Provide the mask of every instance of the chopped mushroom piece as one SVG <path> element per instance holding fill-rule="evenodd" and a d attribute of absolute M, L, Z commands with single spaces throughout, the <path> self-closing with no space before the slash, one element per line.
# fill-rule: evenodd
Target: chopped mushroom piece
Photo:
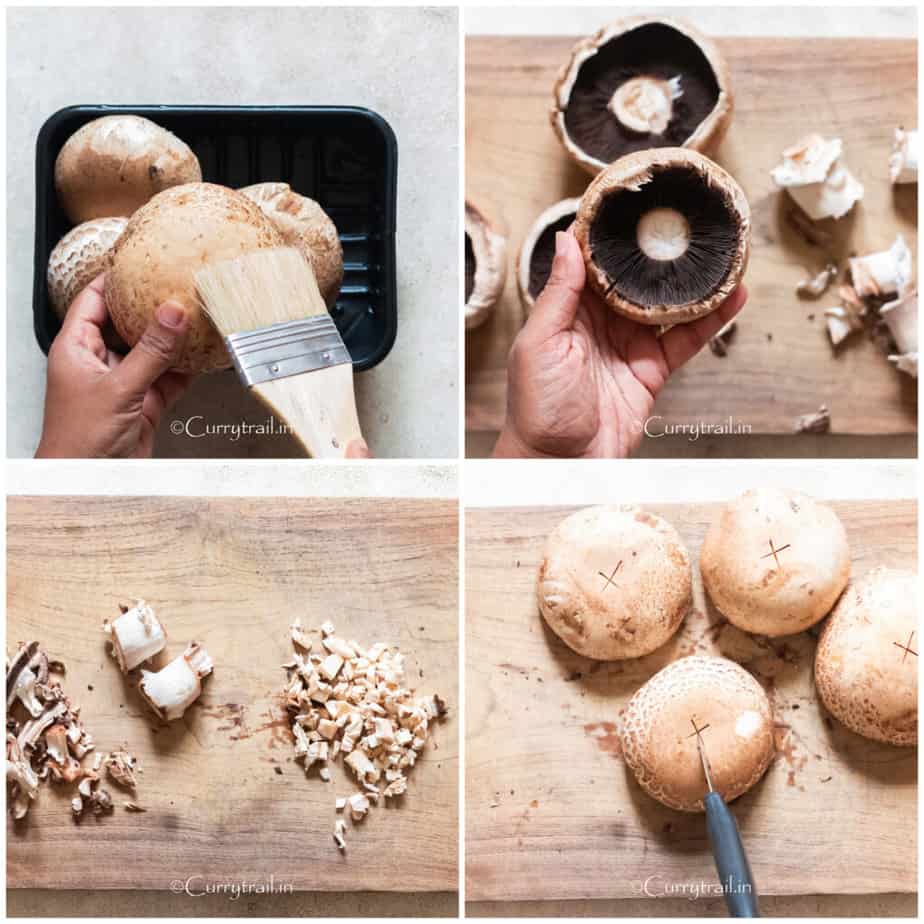
<path fill-rule="evenodd" d="M 732 319 L 723 326 L 709 341 L 709 347 L 713 354 L 720 357 L 725 357 L 728 351 L 728 347 L 733 337 L 737 327 L 736 319 Z"/>
<path fill-rule="evenodd" d="M 887 326 L 898 352 L 889 355 L 889 359 L 899 370 L 916 378 L 917 374 L 918 328 L 918 295 L 916 290 L 912 290 L 895 300 L 887 303 L 880 309 L 880 316 Z"/>
<path fill-rule="evenodd" d="M 142 813 L 147 812 L 147 809 L 141 806 L 134 802 L 127 801 L 123 803 L 124 807 L 127 811 L 138 813 Z"/>
<path fill-rule="evenodd" d="M 351 816 L 354 822 L 362 821 L 366 816 L 370 807 L 370 802 L 368 796 L 363 793 L 357 793 L 349 797 L 348 801 L 350 808 Z"/>
<path fill-rule="evenodd" d="M 183 653 L 157 672 L 142 670 L 142 674 L 139 689 L 144 698 L 162 720 L 171 721 L 181 717 L 185 711 L 201 694 L 201 679 L 212 673 L 214 665 L 206 650 L 197 643 L 192 641 Z"/>
<path fill-rule="evenodd" d="M 166 633 L 151 607 L 143 600 L 139 599 L 132 608 L 126 610 L 111 623 L 104 623 L 104 629 L 110 636 L 112 644 L 112 651 L 123 673 L 129 672 L 161 651 L 166 646 Z"/>
<path fill-rule="evenodd" d="M 821 405 L 818 411 L 800 416 L 795 427 L 795 432 L 800 433 L 824 433 L 829 432 L 831 423 L 831 416 L 829 410 L 825 405 Z"/>
<path fill-rule="evenodd" d="M 842 305 L 825 309 L 824 313 L 828 332 L 832 345 L 836 347 L 841 343 L 852 333 L 862 329 L 863 324 L 851 310 Z"/>
<path fill-rule="evenodd" d="M 817 134 L 810 134 L 782 152 L 783 161 L 770 173 L 777 186 L 785 190 L 812 220 L 843 217 L 863 196 L 865 190 L 841 161 L 843 146 L 840 138 L 826 139 Z"/>
<path fill-rule="evenodd" d="M 828 288 L 830 284 L 837 275 L 837 266 L 833 263 L 828 265 L 816 275 L 808 279 L 803 280 L 797 285 L 796 290 L 797 294 L 801 297 L 816 298 L 820 297 Z"/>
<path fill-rule="evenodd" d="M 899 127 L 895 129 L 892 151 L 889 158 L 889 171 L 891 183 L 895 185 L 902 184 L 917 183 L 918 167 L 918 130 L 912 130 L 906 131 Z"/>
<path fill-rule="evenodd" d="M 850 271 L 855 291 L 861 297 L 881 297 L 893 294 L 903 295 L 909 286 L 912 274 L 912 255 L 903 237 L 899 234 L 891 246 L 886 250 L 849 259 Z"/>
<path fill-rule="evenodd" d="M 122 747 L 108 754 L 104 760 L 105 768 L 108 774 L 115 782 L 124 787 L 132 789 L 136 787 L 136 780 L 134 772 L 137 767 L 137 759 Z"/>

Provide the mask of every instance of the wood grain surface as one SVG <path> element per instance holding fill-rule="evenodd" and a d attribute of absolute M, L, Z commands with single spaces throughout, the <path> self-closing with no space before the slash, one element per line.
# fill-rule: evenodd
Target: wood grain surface
<path fill-rule="evenodd" d="M 649 506 L 676 526 L 689 549 L 694 570 L 694 608 L 673 640 L 644 659 L 597 663 L 573 653 L 545 625 L 537 610 L 535 584 L 546 536 L 573 508 L 469 509 L 466 514 L 466 900 L 475 901 L 645 898 L 642 888 L 676 898 L 717 883 L 702 816 L 674 812 L 644 795 L 622 759 L 617 731 L 618 716 L 632 694 L 665 664 L 692 653 L 724 654 L 743 664 L 762 682 L 774 706 L 778 755 L 760 784 L 732 804 L 760 891 L 765 895 L 912 892 L 917 886 L 917 749 L 883 746 L 852 734 L 825 713 L 817 701 L 812 680 L 813 632 L 772 640 L 748 636 L 728 625 L 705 599 L 697 568 L 703 534 L 718 509 L 717 504 Z M 854 576 L 882 564 L 915 568 L 917 523 L 915 502 L 835 502 L 849 535 Z"/>
<path fill-rule="evenodd" d="M 194 889 L 225 882 L 290 884 L 293 890 L 447 891 L 457 888 L 458 669 L 458 516 L 455 502 L 376 499 L 13 498 L 8 499 L 8 641 L 39 639 L 48 652 L 67 663 L 66 691 L 82 708 L 82 719 L 103 752 L 125 742 L 143 766 L 136 801 L 148 809 L 145 814 L 128 813 L 120 805 L 111 816 L 74 823 L 69 813 L 69 787 L 44 786 L 23 825 L 8 824 L 7 873 L 11 888 L 172 889 L 171 883 L 198 876 Z M 412 771 L 407 796 L 373 810 L 361 825 L 348 824 L 346 854 L 339 854 L 332 839 L 336 797 L 356 791 L 349 772 L 337 761 L 328 784 L 296 765 L 281 694 L 291 647 L 287 628 L 297 615 L 308 628 L 331 619 L 341 634 L 367 645 L 379 640 L 399 644 L 408 659 L 408 680 L 421 694 L 439 692 L 450 703 L 450 716 L 436 727 L 424 757 Z M 178 721 L 166 727 L 153 720 L 106 652 L 101 622 L 134 596 L 147 598 L 167 627 L 170 657 L 193 638 L 206 646 L 216 665 L 199 701 Z M 129 798 L 109 787 L 118 801 Z"/>
<path fill-rule="evenodd" d="M 717 41 L 731 68 L 735 105 L 733 125 L 714 158 L 739 180 L 751 204 L 753 221 L 752 254 L 745 281 L 751 294 L 726 358 L 704 351 L 673 377 L 655 405 L 656 431 L 697 423 L 745 428 L 730 432 L 777 435 L 781 441 L 798 440 L 792 432 L 796 418 L 825 404 L 831 409 L 833 434 L 896 436 L 916 432 L 916 382 L 894 370 L 878 347 L 861 332 L 833 352 L 825 330 L 823 309 L 837 303 L 832 290 L 816 302 L 798 299 L 795 284 L 833 258 L 844 271 L 848 255 L 885 249 L 900 231 L 917 254 L 917 186 L 890 187 L 886 166 L 894 127 L 916 125 L 917 42 L 910 40 L 725 38 Z M 492 319 L 466 336 L 466 425 L 469 432 L 498 430 L 503 422 L 506 393 L 506 355 L 525 319 L 516 288 L 515 261 L 520 242 L 539 213 L 554 201 L 582 194 L 590 178 L 567 157 L 548 121 L 552 87 L 559 67 L 568 60 L 574 38 L 469 37 L 466 42 L 466 195 L 506 226 L 509 236 L 509 267 L 504 297 Z M 867 190 L 861 203 L 844 219 L 819 223 L 834 237 L 830 247 L 813 246 L 794 230 L 787 217 L 793 206 L 769 178 L 783 148 L 811 130 L 844 138 L 846 162 Z M 686 455 L 704 451 L 705 440 L 678 449 Z"/>

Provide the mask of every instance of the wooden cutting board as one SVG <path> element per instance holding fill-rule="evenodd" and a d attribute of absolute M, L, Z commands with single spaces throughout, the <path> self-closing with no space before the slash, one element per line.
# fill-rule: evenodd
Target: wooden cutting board
<path fill-rule="evenodd" d="M 735 433 L 774 434 L 793 440 L 794 420 L 826 403 L 832 414 L 832 434 L 891 436 L 916 432 L 916 389 L 914 380 L 897 372 L 865 334 L 856 334 L 835 353 L 825 333 L 823 309 L 837 303 L 832 291 L 817 301 L 802 301 L 794 294 L 797 283 L 826 264 L 828 252 L 845 271 L 847 255 L 885 249 L 900 231 L 917 257 L 917 186 L 891 187 L 888 181 L 887 163 L 894 127 L 917 125 L 917 42 L 909 40 L 728 38 L 717 41 L 731 68 L 736 109 L 729 133 L 714 157 L 742 184 L 753 210 L 752 255 L 745 280 L 751 294 L 726 358 L 705 350 L 674 377 L 657 401 L 658 433 L 678 423 L 733 424 L 748 428 Z M 466 194 L 506 226 L 510 237 L 505 294 L 492 319 L 466 336 L 466 419 L 468 431 L 498 431 L 503 421 L 506 396 L 506 357 L 513 339 L 525 320 L 516 287 L 515 260 L 521 242 L 540 211 L 562 198 L 580 196 L 591 179 L 566 156 L 547 119 L 557 70 L 569 57 L 575 38 L 469 37 L 466 42 Z M 794 230 L 787 217 L 793 206 L 769 179 L 782 149 L 809 131 L 843 137 L 847 164 L 867 189 L 862 203 L 843 219 L 819 224 L 834 237 L 829 249 L 812 245 Z"/>
<path fill-rule="evenodd" d="M 760 784 L 733 804 L 759 889 L 766 894 L 874 893 L 915 891 L 917 822 L 916 749 L 882 746 L 850 733 L 821 710 L 811 681 L 815 638 L 808 633 L 777 640 L 757 639 L 731 628 L 705 600 L 698 574 L 698 555 L 706 528 L 719 507 L 708 504 L 649 506 L 679 529 L 694 563 L 694 610 L 673 640 L 646 658 L 621 662 L 593 662 L 574 653 L 546 628 L 536 608 L 535 580 L 547 534 L 575 508 L 471 509 L 466 513 L 466 897 L 469 901 L 644 898 L 640 884 L 648 880 L 651 891 L 680 896 L 677 889 L 717 883 L 702 816 L 671 811 L 643 794 L 622 759 L 617 731 L 618 716 L 632 694 L 651 676 L 674 659 L 694 653 L 726 654 L 753 671 L 772 698 L 777 726 L 777 757 Z M 833 505 L 847 527 L 855 576 L 881 564 L 916 567 L 916 505 L 910 502 L 841 502 Z"/>
<path fill-rule="evenodd" d="M 194 890 L 222 882 L 291 884 L 293 890 L 437 891 L 457 889 L 458 670 L 457 505 L 452 502 L 370 499 L 13 498 L 8 499 L 8 642 L 37 639 L 67 666 L 66 692 L 82 707 L 82 719 L 103 752 L 125 742 L 143 766 L 136 799 L 148 812 L 134 815 L 119 806 L 111 816 L 74 823 L 69 810 L 70 791 L 45 785 L 21 829 L 8 821 L 8 886 L 81 889 L 170 889 L 173 882 L 195 876 Z M 332 838 L 336 796 L 356 792 L 348 771 L 337 761 L 328 784 L 296 765 L 280 694 L 291 649 L 287 629 L 297 615 L 310 628 L 330 618 L 343 636 L 370 645 L 379 640 L 399 644 L 408 659 L 408 680 L 422 694 L 439 692 L 450 705 L 450 716 L 437 726 L 425 756 L 413 770 L 407 795 L 396 803 L 374 809 L 361 825 L 348 824 L 346 855 L 339 855 Z M 166 625 L 171 656 L 193 638 L 203 643 L 217 664 L 198 703 L 168 728 L 153 721 L 106 652 L 100 624 L 134 595 L 147 598 Z"/>

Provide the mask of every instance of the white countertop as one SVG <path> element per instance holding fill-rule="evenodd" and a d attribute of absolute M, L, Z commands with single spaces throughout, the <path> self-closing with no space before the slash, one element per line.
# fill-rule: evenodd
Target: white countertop
<path fill-rule="evenodd" d="M 58 108 L 81 103 L 140 104 L 320 104 L 365 106 L 381 114 L 395 129 L 399 150 L 397 253 L 399 333 L 393 350 L 379 366 L 356 377 L 357 403 L 363 429 L 376 457 L 451 458 L 458 457 L 459 388 L 459 211 L 458 12 L 452 8 L 108 8 L 14 8 L 7 11 L 7 201 L 8 205 L 7 356 L 8 456 L 31 457 L 41 430 L 46 362 L 32 331 L 32 284 L 35 140 L 40 127 Z M 251 421 L 265 418 L 229 377 L 219 383 L 205 377 L 161 426 L 203 411 L 224 423 L 248 414 Z M 179 441 L 164 435 L 158 451 L 191 456 L 292 455 L 293 445 L 223 438 Z"/>

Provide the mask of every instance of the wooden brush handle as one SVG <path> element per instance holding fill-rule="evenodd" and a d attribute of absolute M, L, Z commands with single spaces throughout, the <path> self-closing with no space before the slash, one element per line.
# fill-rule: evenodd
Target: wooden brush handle
<path fill-rule="evenodd" d="M 356 410 L 352 366 L 347 362 L 311 372 L 256 384 L 251 388 L 289 428 L 313 458 L 344 458 L 350 442 L 362 439 Z"/>

